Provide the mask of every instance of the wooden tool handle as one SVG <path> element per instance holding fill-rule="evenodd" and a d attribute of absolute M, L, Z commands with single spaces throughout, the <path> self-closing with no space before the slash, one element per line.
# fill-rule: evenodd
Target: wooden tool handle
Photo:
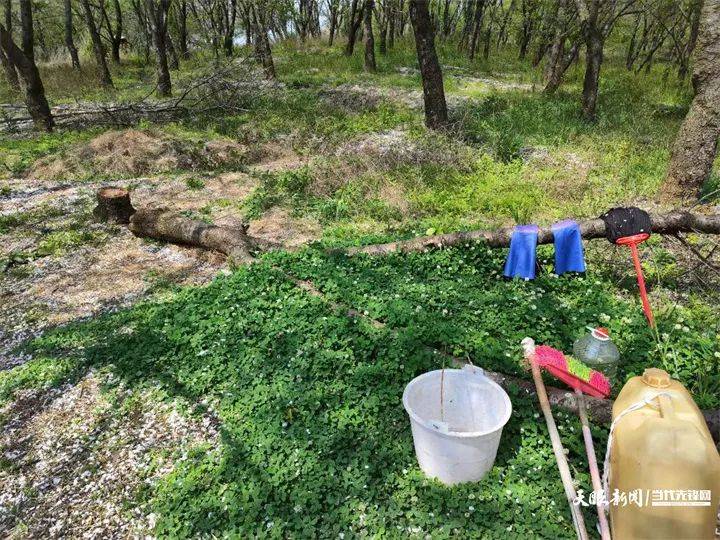
<path fill-rule="evenodd" d="M 543 412 L 551 440 L 553 449 L 566 496 L 568 500 L 576 531 L 579 540 L 587 540 L 588 536 L 580 507 L 573 502 L 577 497 L 569 467 L 556 425 L 553 417 L 544 384 L 539 367 L 534 359 L 534 343 L 527 338 L 522 342 L 526 357 L 530 364 L 541 408 Z"/>
<path fill-rule="evenodd" d="M 598 514 L 598 518 L 602 540 L 611 540 L 610 530 L 602 499 L 600 495 L 602 492 L 602 486 L 593 442 L 586 410 L 586 406 L 584 396 L 581 391 L 576 389 L 575 391 L 578 402 L 578 411 L 581 422 L 584 441 L 585 443 L 593 489 L 596 495 L 596 503 Z"/>

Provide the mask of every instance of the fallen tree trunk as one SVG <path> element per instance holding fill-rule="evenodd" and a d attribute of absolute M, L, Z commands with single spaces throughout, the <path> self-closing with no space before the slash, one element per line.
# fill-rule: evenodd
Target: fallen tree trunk
<path fill-rule="evenodd" d="M 254 237 L 249 236 L 244 228 L 235 228 L 215 226 L 198 220 L 194 220 L 163 209 L 140 209 L 135 212 L 130 220 L 129 228 L 135 235 L 180 244 L 218 251 L 225 254 L 236 264 L 249 263 L 255 260 L 252 251 L 261 248 L 275 246 L 270 243 Z"/>
<path fill-rule="evenodd" d="M 346 253 L 353 254 L 363 253 L 373 255 L 381 255 L 398 252 L 420 252 L 435 248 L 455 246 L 470 242 L 483 241 L 490 247 L 505 247 L 509 246 L 514 227 L 507 227 L 492 231 L 480 230 L 460 232 L 413 238 L 408 240 L 349 248 Z M 686 211 L 678 211 L 665 214 L 658 214 L 652 215 L 652 232 L 658 234 L 674 234 L 682 232 L 695 232 L 707 234 L 720 234 L 720 214 L 705 215 Z M 605 238 L 605 224 L 601 219 L 597 218 L 578 222 L 582 237 L 586 239 Z M 540 227 L 538 235 L 538 244 L 551 244 L 555 240 L 550 227 Z"/>

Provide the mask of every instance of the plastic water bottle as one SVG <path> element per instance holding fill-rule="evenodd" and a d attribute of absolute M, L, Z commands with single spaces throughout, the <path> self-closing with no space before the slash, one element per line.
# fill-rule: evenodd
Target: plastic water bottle
<path fill-rule="evenodd" d="M 607 328 L 592 328 L 591 332 L 580 338 L 573 344 L 573 353 L 576 359 L 584 363 L 590 367 L 605 374 L 611 381 L 615 380 L 619 358 L 619 352 L 617 348 L 610 338 Z"/>

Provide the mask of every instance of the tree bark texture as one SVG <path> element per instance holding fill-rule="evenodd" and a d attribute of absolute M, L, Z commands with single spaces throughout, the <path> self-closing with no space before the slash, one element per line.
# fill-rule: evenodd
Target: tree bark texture
<path fill-rule="evenodd" d="M 103 86 L 108 87 L 113 87 L 112 79 L 107 65 L 105 48 L 102 42 L 92 11 L 89 0 L 81 0 L 82 5 L 93 46 L 93 49 L 97 65 L 100 71 L 100 81 Z"/>
<path fill-rule="evenodd" d="M 14 66 L 10 61 L 1 45 L 0 47 L 0 63 L 2 64 L 5 75 L 6 80 L 8 85 L 13 92 L 19 92 L 20 88 L 20 85 L 18 76 Z"/>
<path fill-rule="evenodd" d="M 115 29 L 108 27 L 109 33 L 111 37 L 111 57 L 114 63 L 120 65 L 120 50 L 123 34 L 123 26 L 122 9 L 120 4 L 120 0 L 114 0 L 113 2 L 115 17 Z"/>
<path fill-rule="evenodd" d="M 227 255 L 236 263 L 247 263 L 255 260 L 250 251 L 256 248 L 255 241 L 242 229 L 214 226 L 201 221 L 195 220 L 161 209 L 156 210 L 140 209 L 131 216 L 129 229 L 138 236 L 152 238 L 178 244 L 193 246 L 218 251 Z"/>
<path fill-rule="evenodd" d="M 9 61 L 21 75 L 25 88 L 25 100 L 28 111 L 33 121 L 35 128 L 45 131 L 53 131 L 54 121 L 45 94 L 44 87 L 37 67 L 34 61 L 25 55 L 22 49 L 15 44 L 10 33 L 0 23 L 0 45 L 5 52 Z"/>
<path fill-rule="evenodd" d="M 448 115 L 443 83 L 442 70 L 436 52 L 434 42 L 434 34 L 428 8 L 428 3 L 424 0 L 411 0 L 409 4 L 411 22 L 413 27 L 418 59 L 422 76 L 425 116 L 425 124 L 432 129 L 445 129 L 448 125 Z"/>
<path fill-rule="evenodd" d="M 262 65 L 266 78 L 272 80 L 276 78 L 276 75 L 268 33 L 266 15 L 264 11 L 265 8 L 254 4 L 252 9 L 255 43 L 255 54 L 257 59 Z"/>
<path fill-rule="evenodd" d="M 22 35 L 22 44 L 21 46 L 24 53 L 31 61 L 35 62 L 34 49 L 34 37 L 33 14 L 33 8 L 31 0 L 19 0 L 20 15 Z"/>
<path fill-rule="evenodd" d="M 170 0 L 146 0 L 147 9 L 151 27 L 153 46 L 155 50 L 156 60 L 157 94 L 160 97 L 169 97 L 172 93 L 172 85 L 170 76 L 168 60 L 167 33 L 167 21 Z"/>
<path fill-rule="evenodd" d="M 364 56 L 364 67 L 365 71 L 372 72 L 376 72 L 376 63 L 374 45 L 374 39 L 372 23 L 374 0 L 365 0 L 364 5 L 364 42 L 365 47 Z"/>
<path fill-rule="evenodd" d="M 422 252 L 430 249 L 455 246 L 471 242 L 481 241 L 493 248 L 509 246 L 514 227 L 508 227 L 492 231 L 480 230 L 452 233 L 414 238 L 409 240 L 349 248 L 346 253 L 353 254 L 360 253 L 374 255 L 381 255 L 398 252 Z M 720 214 L 705 215 L 686 211 L 679 211 L 666 214 L 652 214 L 652 232 L 658 234 L 675 234 L 681 232 L 689 233 L 694 232 L 709 234 L 720 234 Z M 598 218 L 579 222 L 581 236 L 585 239 L 605 238 L 605 222 Z M 550 227 L 540 227 L 538 235 L 538 245 L 554 243 L 554 236 Z"/>
<path fill-rule="evenodd" d="M 187 0 L 182 0 L 179 2 L 177 14 L 178 34 L 179 43 L 178 44 L 182 58 L 187 60 L 189 57 L 189 53 L 187 39 L 188 34 L 187 27 Z"/>
<path fill-rule="evenodd" d="M 666 178 L 661 191 L 662 196 L 668 199 L 680 199 L 686 202 L 696 199 L 701 193 L 704 184 L 710 175 L 717 150 L 718 139 L 720 135 L 720 0 L 705 0 L 702 7 L 700 27 L 696 45 L 692 80 L 695 93 L 695 97 L 679 131 L 673 147 Z"/>
<path fill-rule="evenodd" d="M 362 7 L 358 8 L 358 3 L 363 0 L 352 0 L 349 16 L 349 25 L 348 38 L 344 53 L 347 56 L 353 56 L 355 42 L 357 38 L 357 32 L 362 21 Z"/>
<path fill-rule="evenodd" d="M 73 16 L 71 0 L 64 0 L 64 21 L 65 43 L 70 55 L 73 69 L 80 69 L 80 64 L 78 51 L 74 43 L 73 32 Z"/>
<path fill-rule="evenodd" d="M 599 86 L 600 71 L 603 59 L 604 39 L 600 30 L 597 26 L 593 24 L 586 29 L 586 65 L 583 88 L 582 101 L 583 118 L 587 121 L 594 121 L 596 116 L 597 101 Z"/>
<path fill-rule="evenodd" d="M 130 200 L 130 194 L 127 189 L 109 186 L 98 189 L 97 195 L 97 205 L 93 211 L 94 217 L 100 221 L 121 224 L 128 224 L 131 217 L 135 212 Z"/>

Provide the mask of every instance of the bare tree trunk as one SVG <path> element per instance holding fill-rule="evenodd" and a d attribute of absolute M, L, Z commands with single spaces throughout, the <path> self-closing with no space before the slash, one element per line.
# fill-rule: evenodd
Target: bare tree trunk
<path fill-rule="evenodd" d="M 34 47 L 33 9 L 31 0 L 19 0 L 19 1 L 22 35 L 22 49 L 26 57 L 33 62 L 35 62 Z"/>
<path fill-rule="evenodd" d="M 374 37 L 373 33 L 372 20 L 374 4 L 374 0 L 365 0 L 364 5 L 364 39 L 365 43 L 364 62 L 364 67 L 365 71 L 373 72 L 376 71 L 376 63 L 374 47 Z"/>
<path fill-rule="evenodd" d="M 8 85 L 13 92 L 18 92 L 20 89 L 20 85 L 17 73 L 14 66 L 10 61 L 6 54 L 5 55 L 4 49 L 0 45 L 0 63 L 2 64 L 5 75 Z"/>
<path fill-rule="evenodd" d="M 604 37 L 599 24 L 600 9 L 602 0 L 577 0 L 580 19 L 582 27 L 582 31 L 586 46 L 586 64 L 583 88 L 582 101 L 583 118 L 587 121 L 595 121 L 600 70 L 603 59 Z"/>
<path fill-rule="evenodd" d="M 481 30 L 483 21 L 485 5 L 485 0 L 476 0 L 476 5 L 474 13 L 474 23 L 472 35 L 470 43 L 468 55 L 471 60 L 474 59 Z"/>
<path fill-rule="evenodd" d="M 599 84 L 600 70 L 603 58 L 603 38 L 598 28 L 594 26 L 588 29 L 588 35 L 586 39 L 586 67 L 583 87 L 582 102 L 583 116 L 586 121 L 594 121 L 596 116 L 596 109 Z"/>
<path fill-rule="evenodd" d="M 388 15 L 389 19 L 388 24 L 388 40 L 387 45 L 388 49 L 392 49 L 394 47 L 394 43 L 396 30 L 396 15 L 395 11 L 396 7 L 396 0 L 385 0 L 390 2 L 388 10 Z"/>
<path fill-rule="evenodd" d="M 330 0 L 328 4 L 329 16 L 329 31 L 328 46 L 332 47 L 336 31 L 338 24 L 338 20 L 339 0 Z"/>
<path fill-rule="evenodd" d="M 36 128 L 49 132 L 53 130 L 54 122 L 46 97 L 43 84 L 38 70 L 34 60 L 26 55 L 14 42 L 10 33 L 0 23 L 0 45 L 4 51 L 9 61 L 21 75 L 25 88 L 25 96 L 26 106 Z"/>
<path fill-rule="evenodd" d="M 81 0 L 85 15 L 86 20 L 93 45 L 96 62 L 100 70 L 100 82 L 105 87 L 113 87 L 113 82 L 107 64 L 105 56 L 105 50 L 93 16 L 92 10 L 88 0 Z"/>
<path fill-rule="evenodd" d="M 389 4 L 387 0 L 385 0 L 380 7 L 380 8 L 376 13 L 376 19 L 378 23 L 379 35 L 379 53 L 384 56 L 387 54 L 387 39 L 389 15 Z"/>
<path fill-rule="evenodd" d="M 2 64 L 8 84 L 12 91 L 16 92 L 20 92 L 20 84 L 17 71 L 14 65 L 9 59 L 7 54 L 0 44 L 0 61 Z M 12 4 L 11 0 L 4 0 L 4 5 L 5 27 L 7 32 L 12 36 Z"/>
<path fill-rule="evenodd" d="M 223 46 L 226 57 L 232 57 L 234 54 L 234 40 L 237 12 L 237 4 L 236 0 L 230 0 L 229 4 L 227 7 L 225 31 L 223 39 Z"/>
<path fill-rule="evenodd" d="M 72 11 L 71 0 L 64 0 L 64 19 L 65 41 L 66 46 L 71 57 L 72 65 L 73 69 L 80 69 L 80 63 L 77 49 L 74 43 L 73 34 L 73 25 L 72 18 L 73 14 Z"/>
<path fill-rule="evenodd" d="M 710 175 L 717 150 L 718 139 L 720 135 L 720 49 L 720 0 L 704 0 L 694 60 L 693 75 L 693 84 L 695 95 L 689 111 L 680 129 L 674 144 L 666 178 L 661 191 L 664 198 L 679 198 L 685 201 L 693 200 L 701 194 L 702 187 Z"/>
<path fill-rule="evenodd" d="M 686 77 L 688 69 L 689 60 L 695 49 L 699 32 L 699 28 L 703 2 L 703 0 L 695 0 L 693 11 L 691 16 L 690 33 L 687 45 L 685 51 L 685 55 L 678 70 L 678 77 L 681 81 Z"/>
<path fill-rule="evenodd" d="M 105 23 L 111 47 L 111 58 L 114 64 L 119 65 L 120 63 L 120 50 L 123 34 L 123 24 L 122 9 L 119 0 L 113 0 L 113 4 L 115 23 L 114 29 L 111 22 L 104 3 L 100 3 L 101 16 Z"/>
<path fill-rule="evenodd" d="M 254 26 L 255 46 L 255 53 L 258 60 L 263 67 L 265 74 L 268 79 L 276 79 L 276 74 L 268 35 L 267 24 L 267 17 L 264 11 L 265 7 L 261 7 L 253 3 L 252 10 L 253 22 Z"/>
<path fill-rule="evenodd" d="M 362 21 L 362 8 L 358 9 L 358 4 L 359 0 L 352 0 L 352 2 L 349 16 L 350 18 L 350 23 L 348 35 L 348 39 L 344 53 L 347 56 L 352 56 L 354 50 L 355 42 L 357 38 L 357 32 Z"/>
<path fill-rule="evenodd" d="M 169 70 L 179 70 L 180 66 L 179 58 L 176 51 L 172 38 L 168 30 L 166 33 L 166 41 L 169 57 Z"/>
<path fill-rule="evenodd" d="M 427 3 L 425 0 L 410 0 L 409 6 L 410 10 L 410 17 L 414 32 L 418 59 L 422 77 L 425 114 L 425 124 L 432 129 L 445 129 L 448 125 L 448 114 L 444 91 L 442 71 L 436 52 L 434 42 L 434 35 Z"/>
<path fill-rule="evenodd" d="M 12 91 L 16 92 L 20 92 L 20 83 L 17 71 L 15 66 L 9 58 L 7 53 L 3 49 L 0 43 L 0 57 L 8 84 Z M 12 4 L 11 0 L 4 0 L 4 10 L 6 31 L 12 36 Z"/>
<path fill-rule="evenodd" d="M 178 10 L 178 21 L 179 47 L 182 58 L 187 60 L 189 57 L 189 53 L 187 39 L 188 32 L 187 31 L 187 0 L 183 0 L 179 3 Z"/>
<path fill-rule="evenodd" d="M 172 87 L 168 64 L 167 43 L 167 20 L 170 0 L 146 0 L 149 19 L 151 24 L 153 44 L 156 56 L 157 94 L 160 97 L 166 97 L 172 95 Z"/>
<path fill-rule="evenodd" d="M 119 0 L 114 0 L 115 23 L 116 21 L 115 31 L 112 37 L 112 59 L 116 64 L 120 64 L 120 47 L 122 42 L 123 32 L 123 22 L 121 5 Z"/>

